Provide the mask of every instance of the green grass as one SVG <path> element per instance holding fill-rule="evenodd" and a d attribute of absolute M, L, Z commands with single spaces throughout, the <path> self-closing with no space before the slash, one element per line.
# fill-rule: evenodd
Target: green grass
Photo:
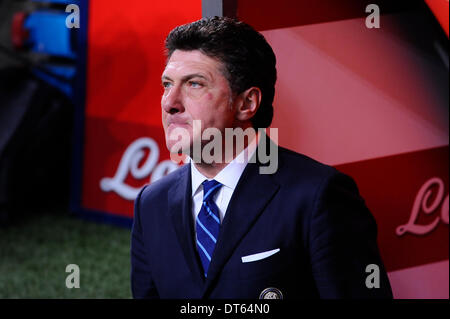
<path fill-rule="evenodd" d="M 129 256 L 130 240 L 130 230 L 108 225 L 103 225 L 81 220 L 66 213 L 52 213 L 28 217 L 19 223 L 0 229 L 0 298 L 131 298 L 130 283 L 130 260 Z M 80 288 L 67 289 L 66 284 L 66 277 L 71 274 L 65 272 L 67 264 L 77 264 L 80 269 Z"/>

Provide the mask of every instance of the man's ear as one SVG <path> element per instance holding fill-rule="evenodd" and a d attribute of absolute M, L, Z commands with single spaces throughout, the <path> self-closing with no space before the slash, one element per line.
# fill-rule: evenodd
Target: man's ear
<path fill-rule="evenodd" d="M 259 108 L 261 101 L 261 90 L 257 87 L 252 87 L 239 94 L 238 104 L 236 110 L 236 119 L 240 121 L 247 121 L 251 120 L 256 113 Z"/>

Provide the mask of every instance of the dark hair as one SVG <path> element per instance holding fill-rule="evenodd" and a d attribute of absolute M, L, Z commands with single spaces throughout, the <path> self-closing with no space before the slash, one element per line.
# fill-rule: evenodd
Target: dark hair
<path fill-rule="evenodd" d="M 224 75 L 227 79 L 234 94 L 239 94 L 253 86 L 257 87 L 262 91 L 261 105 L 251 121 L 254 128 L 266 128 L 271 124 L 273 116 L 273 102 L 275 90 L 276 75 L 276 60 L 274 52 L 263 36 L 246 23 L 226 17 L 205 18 L 188 24 L 179 26 L 172 30 L 167 37 L 165 43 L 168 59 L 176 49 L 185 51 L 198 50 L 204 54 L 222 62 L 225 68 Z"/>

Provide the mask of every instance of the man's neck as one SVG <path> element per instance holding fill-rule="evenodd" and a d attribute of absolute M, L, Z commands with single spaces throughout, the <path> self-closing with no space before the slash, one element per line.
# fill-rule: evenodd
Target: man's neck
<path fill-rule="evenodd" d="M 209 163 L 211 164 L 205 163 L 194 163 L 195 166 L 200 173 L 206 177 L 210 179 L 214 178 L 220 171 L 228 165 L 228 163 Z"/>
<path fill-rule="evenodd" d="M 210 163 L 198 162 L 193 162 L 198 171 L 206 177 L 210 179 L 214 178 L 218 173 L 240 154 L 236 152 L 235 148 L 232 153 L 232 158 L 226 159 L 224 158 L 222 162 L 219 163 L 215 162 Z M 244 143 L 243 152 L 246 150 L 250 143 L 254 141 L 258 142 L 258 135 L 256 134 L 252 140 L 248 141 L 244 138 Z M 249 154 L 244 155 L 248 157 Z M 223 152 L 224 154 L 227 152 Z"/>

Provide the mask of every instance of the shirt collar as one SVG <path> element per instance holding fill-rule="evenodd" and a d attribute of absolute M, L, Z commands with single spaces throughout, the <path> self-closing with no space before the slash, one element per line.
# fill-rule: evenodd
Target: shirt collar
<path fill-rule="evenodd" d="M 216 175 L 214 179 L 223 185 L 230 188 L 234 191 L 239 180 L 249 160 L 254 154 L 257 146 L 257 142 L 259 142 L 259 133 L 247 147 Z M 191 171 L 191 175 L 192 197 L 200 190 L 200 186 L 204 180 L 208 180 L 208 178 L 198 171 L 191 159 L 190 160 Z M 249 156 L 245 156 L 246 153 Z"/>

